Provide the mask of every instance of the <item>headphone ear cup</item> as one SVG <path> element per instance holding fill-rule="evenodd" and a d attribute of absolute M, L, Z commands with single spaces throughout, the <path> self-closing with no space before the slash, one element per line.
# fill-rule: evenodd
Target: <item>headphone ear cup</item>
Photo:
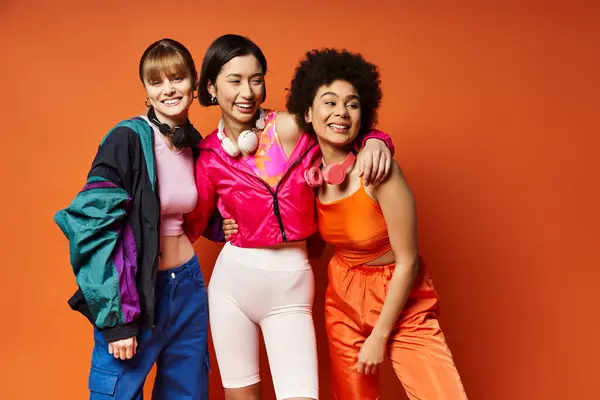
<path fill-rule="evenodd" d="M 313 187 L 311 183 L 311 180 L 309 178 L 309 170 L 305 170 L 304 173 L 304 178 L 306 182 L 309 186 Z"/>
<path fill-rule="evenodd" d="M 172 131 L 169 125 L 165 123 L 161 123 L 158 128 L 159 128 L 159 131 L 163 134 L 167 134 Z"/>
<path fill-rule="evenodd" d="M 345 179 L 345 172 L 342 166 L 338 164 L 331 164 L 324 168 L 322 173 L 325 181 L 329 184 L 338 185 L 342 183 Z"/>
<path fill-rule="evenodd" d="M 239 149 L 238 149 L 228 137 L 227 137 L 222 140 L 222 146 L 227 153 L 231 156 L 233 157 L 237 157 L 240 153 Z"/>
<path fill-rule="evenodd" d="M 245 130 L 239 135 L 238 140 L 238 147 L 243 151 L 247 153 L 253 153 L 257 149 L 258 145 L 258 135 L 254 131 L 250 130 Z"/>
<path fill-rule="evenodd" d="M 305 171 L 304 173 L 304 177 L 306 182 L 309 186 L 314 188 L 317 187 L 321 186 L 323 182 L 323 176 L 319 168 L 315 167 L 311 167 L 311 168 Z"/>

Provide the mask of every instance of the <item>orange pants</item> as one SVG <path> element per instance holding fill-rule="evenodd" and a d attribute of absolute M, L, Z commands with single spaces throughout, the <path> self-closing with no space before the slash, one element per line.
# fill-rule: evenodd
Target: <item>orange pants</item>
<path fill-rule="evenodd" d="M 350 267 L 334 256 L 329 265 L 329 282 L 326 294 L 325 313 L 331 360 L 334 400 L 374 400 L 379 398 L 378 374 L 358 374 L 357 369 L 359 351 L 366 338 L 370 335 L 382 308 L 395 265 L 377 266 L 358 266 Z M 410 399 L 429 400 L 461 400 L 467 397 L 438 321 L 438 299 L 430 277 L 422 263 L 420 271 L 409 297 L 388 342 L 387 353 L 392 362 L 395 371 Z"/>

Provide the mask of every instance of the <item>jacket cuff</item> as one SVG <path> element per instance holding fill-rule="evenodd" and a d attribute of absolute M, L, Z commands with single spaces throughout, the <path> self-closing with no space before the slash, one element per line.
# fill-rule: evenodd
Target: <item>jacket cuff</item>
<path fill-rule="evenodd" d="M 103 336 L 106 342 L 109 343 L 116 341 L 130 338 L 138 335 L 139 329 L 137 321 L 127 324 L 119 325 L 114 327 L 102 329 Z"/>
<path fill-rule="evenodd" d="M 379 130 L 373 129 L 362 136 L 360 140 L 360 147 L 363 148 L 369 139 L 378 139 L 383 141 L 390 151 L 392 156 L 394 156 L 395 148 L 391 136 Z M 361 149 L 356 149 L 359 150 Z"/>

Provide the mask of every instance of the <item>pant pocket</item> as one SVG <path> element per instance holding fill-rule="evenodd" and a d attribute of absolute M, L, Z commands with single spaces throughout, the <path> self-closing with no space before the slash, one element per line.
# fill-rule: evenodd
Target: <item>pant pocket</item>
<path fill-rule="evenodd" d="M 116 394 L 116 389 L 119 377 L 118 373 L 113 372 L 101 369 L 96 367 L 92 367 L 90 373 L 88 383 L 88 387 L 91 393 L 90 397 L 93 399 L 104 399 L 115 398 Z"/>

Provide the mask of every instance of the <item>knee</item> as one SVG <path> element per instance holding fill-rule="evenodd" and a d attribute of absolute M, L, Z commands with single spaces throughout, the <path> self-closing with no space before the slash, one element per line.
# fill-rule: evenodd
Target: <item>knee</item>
<path fill-rule="evenodd" d="M 282 400 L 316 400 L 315 398 L 309 397 L 294 397 L 292 398 L 286 398 Z"/>
<path fill-rule="evenodd" d="M 225 389 L 225 400 L 261 400 L 261 389 L 260 382 L 249 386 L 238 388 L 231 388 Z"/>

